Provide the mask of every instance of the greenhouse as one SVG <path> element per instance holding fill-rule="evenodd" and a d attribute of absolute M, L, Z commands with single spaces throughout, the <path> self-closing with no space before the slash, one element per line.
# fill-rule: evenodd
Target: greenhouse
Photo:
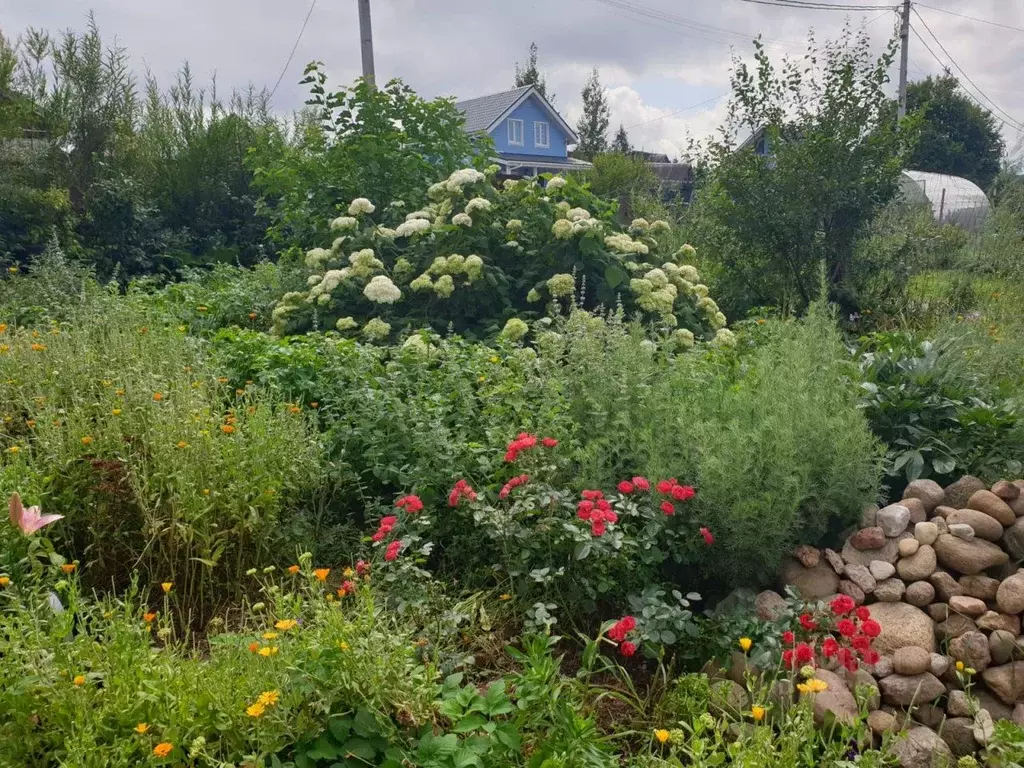
<path fill-rule="evenodd" d="M 908 201 L 930 204 L 935 218 L 937 222 L 955 224 L 970 231 L 979 231 L 988 215 L 990 206 L 985 193 L 974 183 L 962 177 L 919 171 L 908 170 L 902 173 L 900 181 L 901 190 Z"/>

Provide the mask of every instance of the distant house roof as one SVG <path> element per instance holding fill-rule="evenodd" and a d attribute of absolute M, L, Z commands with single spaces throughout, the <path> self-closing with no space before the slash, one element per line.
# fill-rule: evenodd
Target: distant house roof
<path fill-rule="evenodd" d="M 691 164 L 687 161 L 674 163 L 670 162 L 656 162 L 648 163 L 651 169 L 661 182 L 668 182 L 687 183 L 693 181 L 693 170 Z"/>
<path fill-rule="evenodd" d="M 535 95 L 541 104 L 567 135 L 569 143 L 578 143 L 578 137 L 575 132 L 540 92 L 533 85 L 529 85 L 502 92 L 456 102 L 455 107 L 465 116 L 465 129 L 468 133 L 489 132 L 531 95 Z"/>
<path fill-rule="evenodd" d="M 639 150 L 631 150 L 629 154 L 650 163 L 670 163 L 671 161 L 667 155 L 663 153 L 656 153 Z"/>
<path fill-rule="evenodd" d="M 742 142 L 737 146 L 737 152 L 748 148 L 754 148 L 757 143 L 766 133 L 767 126 L 762 125 L 755 130 Z"/>
<path fill-rule="evenodd" d="M 557 170 L 582 170 L 593 167 L 591 163 L 577 158 L 540 155 L 503 153 L 494 161 L 505 166 L 510 171 L 520 167 L 535 167 L 540 169 Z"/>

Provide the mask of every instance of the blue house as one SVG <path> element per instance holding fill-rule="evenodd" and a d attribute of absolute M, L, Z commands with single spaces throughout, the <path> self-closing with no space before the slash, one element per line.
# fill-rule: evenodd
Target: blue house
<path fill-rule="evenodd" d="M 495 160 L 504 176 L 525 177 L 547 172 L 558 173 L 589 168 L 592 164 L 568 156 L 568 146 L 578 142 L 578 136 L 547 100 L 537 90 L 535 86 L 530 85 L 503 92 L 457 102 L 455 106 L 465 115 L 465 130 L 472 135 L 487 134 L 493 139 L 497 154 Z"/>

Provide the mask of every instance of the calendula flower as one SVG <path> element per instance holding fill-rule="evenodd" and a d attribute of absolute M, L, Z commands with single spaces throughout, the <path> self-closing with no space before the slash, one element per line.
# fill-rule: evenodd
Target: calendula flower
<path fill-rule="evenodd" d="M 349 650 L 349 646 L 346 642 L 342 641 L 341 640 L 338 644 L 340 650 L 345 651 Z"/>
<path fill-rule="evenodd" d="M 253 653 L 257 653 L 260 649 L 260 643 L 253 641 L 248 646 L 248 650 Z"/>
<path fill-rule="evenodd" d="M 318 580 L 322 582 L 325 582 L 329 576 L 330 570 L 329 568 L 320 568 L 318 569 L 314 569 L 313 573 Z"/>
<path fill-rule="evenodd" d="M 258 718 L 264 714 L 266 709 L 265 705 L 257 701 L 246 708 L 245 712 L 249 717 Z"/>
<path fill-rule="evenodd" d="M 277 632 L 268 631 L 263 633 L 262 637 L 267 640 L 271 640 L 275 639 L 279 636 Z"/>
<path fill-rule="evenodd" d="M 749 651 L 752 646 L 752 640 L 748 637 L 741 637 L 738 641 L 739 646 L 745 653 Z"/>
<path fill-rule="evenodd" d="M 664 744 L 669 741 L 670 737 L 670 732 L 665 729 L 656 729 L 653 733 L 654 737 L 660 744 Z"/>
<path fill-rule="evenodd" d="M 258 654 L 263 657 L 268 657 L 277 654 L 279 649 L 275 646 L 266 646 L 259 649 Z"/>
<path fill-rule="evenodd" d="M 258 703 L 259 703 L 266 707 L 273 706 L 277 704 L 280 696 L 279 692 L 275 690 L 265 691 L 261 693 L 258 699 Z"/>
<path fill-rule="evenodd" d="M 75 571 L 77 567 L 75 563 L 69 563 L 61 565 L 61 569 L 64 574 L 69 574 Z"/>
<path fill-rule="evenodd" d="M 38 352 L 44 351 L 47 349 L 46 345 L 39 343 L 33 343 L 30 350 Z"/>
<path fill-rule="evenodd" d="M 759 722 L 764 719 L 766 713 L 766 709 L 764 707 L 756 705 L 752 707 L 751 714 L 754 720 Z"/>
<path fill-rule="evenodd" d="M 957 661 L 955 666 L 956 666 L 957 671 L 964 671 L 965 667 L 963 662 L 961 661 Z"/>
<path fill-rule="evenodd" d="M 202 494 L 205 495 L 209 495 L 210 493 L 210 489 L 206 488 L 202 489 Z"/>
<path fill-rule="evenodd" d="M 798 684 L 797 687 L 800 692 L 805 694 L 810 693 L 818 693 L 827 690 L 828 686 L 826 682 L 817 678 L 811 678 L 805 683 Z"/>
<path fill-rule="evenodd" d="M 289 574 L 296 575 L 300 570 L 300 565 L 294 564 L 287 568 Z"/>
<path fill-rule="evenodd" d="M 274 624 L 275 628 L 284 631 L 288 631 L 292 629 L 297 626 L 298 622 L 293 619 L 281 619 Z"/>
<path fill-rule="evenodd" d="M 77 687 L 84 685 L 86 681 L 85 675 L 76 675 L 73 679 L 73 684 Z"/>
<path fill-rule="evenodd" d="M 135 726 L 134 731 L 139 734 L 145 734 L 150 730 L 150 726 L 144 722 L 140 722 Z"/>
<path fill-rule="evenodd" d="M 21 450 L 20 446 L 14 445 L 16 446 L 10 446 L 7 450 L 8 453 L 15 454 L 19 453 Z"/>
<path fill-rule="evenodd" d="M 499 599 L 503 601 L 507 601 L 511 599 L 512 595 L 507 593 L 503 593 L 500 597 Z"/>
<path fill-rule="evenodd" d="M 230 424 L 223 424 L 219 427 L 224 434 L 231 434 L 235 431 L 235 427 Z"/>
<path fill-rule="evenodd" d="M 81 438 L 81 442 L 83 446 L 88 446 L 94 441 L 93 437 L 87 435 Z"/>
<path fill-rule="evenodd" d="M 11 582 L 10 578 L 5 575 L 0 577 L 0 588 L 5 588 L 9 586 Z"/>
<path fill-rule="evenodd" d="M 173 749 L 173 744 L 169 742 L 162 742 L 153 747 L 153 754 L 159 758 L 163 758 L 170 754 Z"/>
<path fill-rule="evenodd" d="M 152 623 L 155 619 L 158 613 L 152 612 L 148 612 L 143 614 L 143 619 L 147 624 Z"/>
<path fill-rule="evenodd" d="M 161 582 L 161 588 L 166 595 L 172 590 L 173 586 L 173 582 Z"/>

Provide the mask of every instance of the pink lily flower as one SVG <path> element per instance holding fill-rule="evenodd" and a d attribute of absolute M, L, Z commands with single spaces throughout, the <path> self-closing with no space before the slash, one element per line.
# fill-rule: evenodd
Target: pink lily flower
<path fill-rule="evenodd" d="M 65 517 L 57 514 L 40 515 L 41 508 L 37 505 L 25 509 L 17 492 L 10 497 L 9 503 L 10 521 L 21 530 L 24 536 L 30 536 L 45 527 Z"/>

